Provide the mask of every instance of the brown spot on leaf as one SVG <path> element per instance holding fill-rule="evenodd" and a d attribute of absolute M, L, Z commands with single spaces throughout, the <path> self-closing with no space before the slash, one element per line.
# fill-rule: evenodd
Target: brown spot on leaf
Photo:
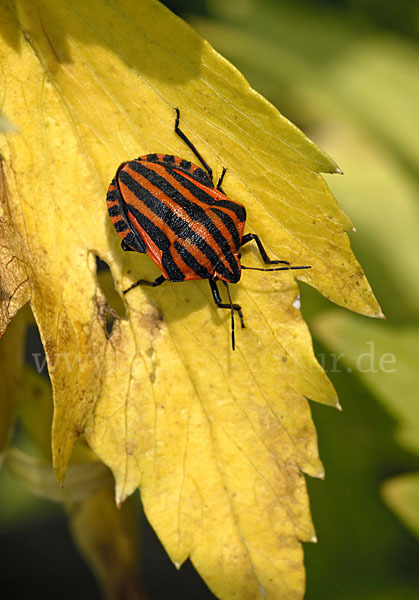
<path fill-rule="evenodd" d="M 107 302 L 104 296 L 100 295 L 95 295 L 95 301 L 97 308 L 97 312 L 98 318 L 105 332 L 106 337 L 110 338 L 113 330 L 114 322 L 120 319 L 118 314 Z"/>
<path fill-rule="evenodd" d="M 156 306 L 150 306 L 148 311 L 143 314 L 140 319 L 140 326 L 146 330 L 150 334 L 152 338 L 156 338 L 160 332 L 163 322 L 163 316 L 161 310 Z"/>

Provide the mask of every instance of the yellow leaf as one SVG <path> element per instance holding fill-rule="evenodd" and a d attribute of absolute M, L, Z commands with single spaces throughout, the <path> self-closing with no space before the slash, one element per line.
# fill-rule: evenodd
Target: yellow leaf
<path fill-rule="evenodd" d="M 19 407 L 18 416 L 21 427 L 42 458 L 47 460 L 49 464 L 52 460 L 51 447 L 51 428 L 53 416 L 53 402 L 51 386 L 47 379 L 28 366 L 25 366 L 17 389 L 19 397 Z M 78 442 L 74 447 L 71 459 L 72 465 L 90 462 L 98 462 L 98 458 L 85 442 L 83 438 L 79 438 Z M 68 492 L 69 477 L 67 472 L 65 492 Z M 58 497 L 61 499 L 66 497 L 62 489 L 62 495 Z M 42 362 L 38 362 L 38 366 L 42 366 Z M 75 480 L 77 485 L 77 476 Z"/>
<path fill-rule="evenodd" d="M 0 110 L 0 132 L 5 133 L 15 133 L 17 130 L 15 126 L 9 121 L 5 115 L 4 116 Z"/>
<path fill-rule="evenodd" d="M 2 170 L 3 166 L 0 161 L 0 335 L 4 334 L 11 320 L 21 307 L 28 301 L 30 293 L 30 287 L 24 261 L 22 250 L 19 246 L 19 239 L 13 235 L 13 218 L 9 211 L 11 207 L 7 186 Z"/>
<path fill-rule="evenodd" d="M 237 331 L 237 351 L 230 349 L 228 312 L 215 309 L 207 281 L 167 284 L 157 289 L 137 288 L 125 297 L 128 316 L 115 321 L 110 337 L 105 330 L 106 299 L 96 277 L 95 254 L 107 262 L 120 291 L 140 277 L 155 278 L 158 271 L 147 257 L 123 252 L 105 210 L 105 191 L 120 162 L 148 152 L 162 152 L 195 159 L 174 132 L 174 106 L 181 109 L 182 128 L 213 168 L 216 178 L 226 166 L 225 193 L 247 206 L 248 230 L 259 234 L 272 257 L 313 266 L 297 274 L 335 302 L 365 314 L 380 315 L 379 308 L 349 245 L 346 233 L 352 226 L 331 195 L 318 171 L 337 172 L 336 164 L 249 86 L 240 74 L 191 29 L 157 2 L 145 0 L 135 5 L 125 0 L 20 1 L 0 4 L 0 21 L 6 33 L 0 52 L 4 109 L 21 134 L 7 137 L 1 149 L 10 219 L 6 242 L 23 259 L 30 286 L 31 304 L 45 349 L 54 393 L 53 456 L 57 476 L 62 481 L 74 443 L 81 433 L 115 475 L 119 503 L 140 485 L 145 512 L 175 564 L 181 564 L 188 556 L 219 598 L 301 598 L 304 587 L 301 541 L 314 538 L 303 474 L 322 475 L 314 428 L 306 398 L 335 405 L 335 392 L 312 354 L 311 339 L 298 307 L 298 288 L 292 273 L 246 273 L 231 294 L 243 307 L 246 329 Z M 260 266 L 259 256 L 247 245 L 243 250 L 243 264 Z"/>

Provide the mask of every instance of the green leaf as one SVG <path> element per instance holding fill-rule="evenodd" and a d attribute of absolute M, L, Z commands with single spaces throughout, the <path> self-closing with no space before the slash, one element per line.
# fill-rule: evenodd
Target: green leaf
<path fill-rule="evenodd" d="M 0 370 L 0 463 L 1 463 L 8 445 L 14 428 L 16 417 L 18 401 L 22 379 L 22 368 L 25 337 L 25 330 L 26 320 L 23 311 L 14 320 L 10 325 L 6 333 L 0 341 L 0 364 L 2 367 Z"/>
<path fill-rule="evenodd" d="M 419 328 L 411 326 L 401 327 L 392 327 L 386 324 L 370 322 L 339 312 L 328 312 L 318 317 L 313 324 L 316 334 L 327 347 L 340 355 L 339 362 L 341 366 L 348 366 L 364 383 L 377 398 L 382 402 L 398 423 L 397 434 L 398 440 L 413 451 L 419 453 L 419 376 L 417 367 L 419 360 Z"/>
<path fill-rule="evenodd" d="M 382 492 L 385 499 L 404 524 L 419 538 L 419 473 L 412 473 L 392 478 L 386 481 L 382 488 Z"/>

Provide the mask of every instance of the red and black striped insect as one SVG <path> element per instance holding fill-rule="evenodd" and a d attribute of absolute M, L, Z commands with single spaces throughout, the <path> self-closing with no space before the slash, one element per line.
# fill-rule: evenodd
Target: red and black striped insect
<path fill-rule="evenodd" d="M 124 250 L 145 253 L 152 259 L 163 273 L 153 281 L 139 280 L 124 290 L 124 294 L 139 285 L 155 287 L 167 281 L 178 282 L 197 279 L 208 279 L 216 306 L 231 310 L 232 349 L 235 349 L 234 310 L 238 313 L 243 328 L 244 324 L 241 306 L 232 302 L 229 290 L 228 283 L 237 283 L 240 279 L 242 269 L 273 271 L 311 268 L 307 266 L 291 266 L 289 262 L 269 258 L 258 236 L 252 233 L 243 234 L 246 217 L 246 211 L 243 205 L 228 198 L 221 187 L 226 171 L 225 167 L 215 187 L 212 170 L 192 143 L 179 128 L 180 111 L 176 109 L 175 132 L 193 152 L 204 169 L 184 159 L 165 154 L 150 154 L 122 163 L 108 189 L 107 198 L 108 212 L 114 226 L 122 240 L 121 245 Z M 273 268 L 257 268 L 241 265 L 240 247 L 254 239 L 265 265 L 284 265 Z M 229 303 L 223 303 L 216 281 L 220 281 L 225 285 Z"/>

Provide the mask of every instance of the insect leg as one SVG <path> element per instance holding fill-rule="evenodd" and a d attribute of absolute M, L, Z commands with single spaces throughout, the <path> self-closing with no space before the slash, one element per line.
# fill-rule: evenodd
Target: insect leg
<path fill-rule="evenodd" d="M 230 309 L 232 305 L 233 309 L 238 312 L 241 322 L 242 328 L 245 328 L 242 311 L 241 306 L 237 304 L 231 304 L 233 305 L 222 303 L 221 297 L 215 279 L 209 279 L 209 281 L 214 300 L 218 308 Z M 227 282 L 222 283 L 227 286 Z"/>
<path fill-rule="evenodd" d="M 223 304 L 216 281 L 217 280 L 209 279 L 209 282 L 211 289 L 214 301 L 218 308 L 226 309 L 231 310 L 232 317 L 231 321 L 232 339 L 232 349 L 235 350 L 235 342 L 234 311 L 237 311 L 240 319 L 242 328 L 245 328 L 241 306 L 237 304 L 232 304 L 227 283 L 223 281 L 223 283 L 227 289 L 227 294 L 228 292 L 230 302 L 228 304 L 224 303 Z"/>
<path fill-rule="evenodd" d="M 256 234 L 250 233 L 243 236 L 241 246 L 242 246 L 250 241 L 254 240 L 258 247 L 259 252 L 265 264 L 279 264 L 290 265 L 289 261 L 277 260 L 271 260 L 268 256 L 265 250 L 259 237 Z"/>
<path fill-rule="evenodd" d="M 176 110 L 175 133 L 185 142 L 195 155 L 204 167 L 210 177 L 211 181 L 213 177 L 212 170 L 193 144 L 181 130 L 179 127 L 180 113 L 179 109 L 177 107 Z"/>
<path fill-rule="evenodd" d="M 282 264 L 286 266 L 276 268 L 268 269 L 264 269 L 252 267 L 248 267 L 242 264 L 242 269 L 252 270 L 269 271 L 289 270 L 308 269 L 312 266 L 291 266 L 289 261 L 279 260 L 271 260 L 268 256 L 265 250 L 259 237 L 256 234 L 250 233 L 243 236 L 241 246 L 242 246 L 250 241 L 254 240 L 258 247 L 259 252 L 265 264 L 273 265 L 274 264 Z"/>
<path fill-rule="evenodd" d="M 162 275 L 161 275 L 151 282 L 149 281 L 140 279 L 129 287 L 129 288 L 123 291 L 123 294 L 125 294 L 134 288 L 140 285 L 154 287 L 156 287 L 160 285 L 166 281 L 166 278 Z"/>
<path fill-rule="evenodd" d="M 219 179 L 217 184 L 216 189 L 220 191 L 224 194 L 224 192 L 222 188 L 221 189 L 222 182 L 223 180 L 227 169 L 224 167 L 221 175 Z"/>

